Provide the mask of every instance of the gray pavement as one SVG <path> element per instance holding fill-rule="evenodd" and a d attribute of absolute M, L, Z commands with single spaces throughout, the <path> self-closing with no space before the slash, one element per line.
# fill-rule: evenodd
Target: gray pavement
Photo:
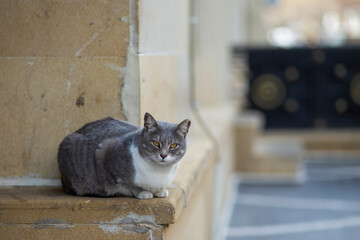
<path fill-rule="evenodd" d="M 324 160 L 308 161 L 306 165 L 308 181 L 301 185 L 239 185 L 232 214 L 227 233 L 226 240 L 321 240 L 360 240 L 360 158 L 349 160 L 334 160 L 328 159 Z"/>

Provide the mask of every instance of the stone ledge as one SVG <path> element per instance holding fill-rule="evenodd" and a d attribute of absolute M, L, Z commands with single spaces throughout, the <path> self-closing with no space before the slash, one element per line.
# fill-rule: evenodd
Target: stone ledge
<path fill-rule="evenodd" d="M 181 189 L 184 199 L 183 198 L 184 207 L 186 207 L 192 196 L 194 192 L 203 173 L 214 159 L 215 155 L 214 149 L 212 148 L 211 144 L 208 140 L 204 139 L 202 140 L 196 140 L 191 143 L 192 147 L 188 149 L 188 155 L 183 159 L 180 167 L 177 174 L 174 179 L 171 187 Z M 181 212 L 178 211 L 175 220 L 177 219 Z"/>
<path fill-rule="evenodd" d="M 345 129 L 335 130 L 329 129 L 327 130 L 301 130 L 303 131 L 295 130 L 282 131 L 280 130 L 268 130 L 264 132 L 264 136 L 269 138 L 276 137 L 296 137 L 301 139 L 304 141 L 304 145 L 306 149 L 311 151 L 316 150 L 320 150 L 329 151 L 333 150 L 352 151 L 359 151 L 360 147 L 360 129 Z"/>
<path fill-rule="evenodd" d="M 79 240 L 98 239 L 115 239 L 138 240 L 158 240 L 162 239 L 163 230 L 163 226 L 143 225 L 136 226 L 132 225 L 111 225 L 80 224 L 72 225 L 51 225 L 45 225 L 41 226 L 34 224 L 20 224 L 4 225 L 0 224 L 0 230 L 1 236 L 4 236 L 10 239 L 51 239 L 62 240 L 75 239 Z"/>
<path fill-rule="evenodd" d="M 226 129 L 230 127 L 231 128 L 233 128 L 235 120 L 236 121 L 237 121 L 236 117 L 238 116 L 238 112 L 239 108 L 236 103 L 231 103 L 230 101 L 230 103 L 217 106 L 213 107 L 203 107 L 201 113 L 211 129 L 213 134 L 216 139 L 220 140 L 228 137 Z"/>
<path fill-rule="evenodd" d="M 0 191 L 0 215 L 1 231 L 5 231 L 16 225 L 25 231 L 30 226 L 35 229 L 40 228 L 54 227 L 71 227 L 75 226 L 81 230 L 86 225 L 96 225 L 100 228 L 107 225 L 118 227 L 128 224 L 132 226 L 137 226 L 145 224 L 157 227 L 164 225 L 175 223 L 181 214 L 182 210 L 187 204 L 203 173 L 211 161 L 213 156 L 211 146 L 206 140 L 201 141 L 196 139 L 192 143 L 175 179 L 172 186 L 168 187 L 169 193 L 169 197 L 165 198 L 155 198 L 148 200 L 141 200 L 133 198 L 121 197 L 108 198 L 82 197 L 65 194 L 60 187 L 2 187 Z"/>
<path fill-rule="evenodd" d="M 188 151 L 171 186 L 169 186 L 169 197 L 164 199 L 157 198 L 149 200 L 140 200 L 133 198 L 106 198 L 80 197 L 64 194 L 60 187 L 0 187 L 0 235 L 11 236 L 15 239 L 37 239 L 41 238 L 54 239 L 70 239 L 76 237 L 76 239 L 152 239 L 209 239 L 211 234 L 212 220 L 213 214 L 218 215 L 219 211 L 213 212 L 214 176 L 214 171 L 216 151 L 209 139 L 205 136 L 197 122 L 193 118 L 192 130 L 189 135 Z M 220 143 L 227 141 L 236 109 L 230 108 L 205 109 L 202 113 L 215 137 Z M 222 144 L 220 153 L 222 159 L 233 159 L 226 155 L 232 152 Z M 228 175 L 225 167 L 222 182 Z M 218 189 L 219 197 L 224 194 Z"/>
<path fill-rule="evenodd" d="M 89 236 L 81 239 L 87 239 L 93 235 L 101 239 L 125 237 L 128 239 L 162 239 L 162 234 L 169 225 L 177 222 L 180 218 L 184 209 L 195 195 L 206 172 L 213 171 L 211 167 L 215 160 L 216 152 L 210 141 L 201 132 L 198 124 L 194 121 L 189 137 L 188 152 L 185 157 L 172 184 L 169 188 L 169 198 L 156 198 L 148 200 L 141 200 L 133 198 L 118 197 L 110 198 L 81 197 L 65 194 L 60 187 L 0 187 L 0 234 L 8 235 L 15 231 L 20 238 L 26 235 L 28 239 L 35 239 L 39 237 L 58 238 L 57 234 L 61 234 L 60 238 L 65 239 L 80 235 Z M 225 134 L 224 129 L 229 128 L 235 111 L 230 111 L 231 109 L 221 109 L 217 108 L 204 111 L 204 116 L 212 129 L 216 138 L 224 140 Z"/>
<path fill-rule="evenodd" d="M 10 187 L 1 189 L 0 198 L 0 222 L 7 224 L 30 224 L 35 223 L 43 219 L 56 219 L 67 224 L 80 224 L 120 223 L 132 221 L 138 221 L 143 222 L 142 219 L 146 219 L 146 223 L 159 224 L 167 224 L 175 222 L 176 209 L 182 208 L 183 204 L 183 195 L 181 191 L 177 189 L 169 189 L 170 195 L 167 199 L 140 200 L 133 198 L 118 197 L 114 198 L 105 198 L 83 197 L 74 196 L 63 193 L 60 187 Z"/>

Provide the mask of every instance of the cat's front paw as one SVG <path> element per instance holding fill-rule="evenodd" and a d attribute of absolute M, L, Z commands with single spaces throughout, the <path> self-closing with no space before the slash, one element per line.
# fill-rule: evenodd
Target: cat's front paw
<path fill-rule="evenodd" d="M 166 198 L 169 194 L 167 189 L 163 188 L 153 194 L 156 195 L 154 196 L 161 198 Z"/>
<path fill-rule="evenodd" d="M 153 198 L 153 193 L 152 193 L 148 191 L 143 191 L 139 193 L 136 195 L 136 198 L 141 199 L 149 199 Z"/>

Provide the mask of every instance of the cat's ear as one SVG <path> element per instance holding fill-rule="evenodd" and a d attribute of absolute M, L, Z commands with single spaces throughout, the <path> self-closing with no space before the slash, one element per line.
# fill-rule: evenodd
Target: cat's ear
<path fill-rule="evenodd" d="M 150 129 L 153 128 L 158 127 L 158 125 L 156 121 L 152 115 L 146 112 L 144 116 L 144 128 L 146 132 Z"/>
<path fill-rule="evenodd" d="M 189 130 L 191 123 L 191 121 L 187 119 L 186 119 L 180 123 L 176 128 L 176 131 L 180 134 L 184 136 L 184 138 L 185 138 Z"/>

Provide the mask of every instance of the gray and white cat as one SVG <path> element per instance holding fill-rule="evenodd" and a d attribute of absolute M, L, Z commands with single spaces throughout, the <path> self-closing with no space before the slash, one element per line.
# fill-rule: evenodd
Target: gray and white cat
<path fill-rule="evenodd" d="M 156 120 L 147 112 L 144 117 L 144 127 L 142 128 L 110 117 L 87 124 L 80 129 L 66 137 L 60 145 L 58 153 L 58 160 L 63 190 L 67 193 L 79 195 L 106 196 L 134 196 L 140 199 L 149 199 L 153 197 L 168 197 L 168 192 L 165 187 L 170 184 L 186 151 L 186 138 L 191 122 L 187 119 L 178 124 Z"/>

